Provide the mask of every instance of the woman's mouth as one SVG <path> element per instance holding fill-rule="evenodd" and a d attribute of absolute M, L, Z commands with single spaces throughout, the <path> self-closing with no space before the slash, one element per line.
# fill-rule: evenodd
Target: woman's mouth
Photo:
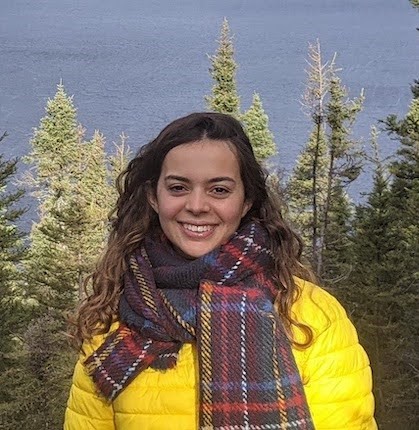
<path fill-rule="evenodd" d="M 214 231 L 215 227 L 216 226 L 208 224 L 206 225 L 199 225 L 187 223 L 180 223 L 183 228 L 183 229 L 188 236 L 195 237 L 205 238 L 209 236 Z"/>

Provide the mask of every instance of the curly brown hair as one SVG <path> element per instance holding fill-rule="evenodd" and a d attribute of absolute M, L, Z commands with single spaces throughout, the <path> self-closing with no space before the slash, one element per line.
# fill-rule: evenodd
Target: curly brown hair
<path fill-rule="evenodd" d="M 275 281 L 278 286 L 277 307 L 290 339 L 296 346 L 305 347 L 311 343 L 313 335 L 310 328 L 294 320 L 291 315 L 291 307 L 299 293 L 294 276 L 312 280 L 311 272 L 301 263 L 302 242 L 298 235 L 292 230 L 282 216 L 282 203 L 277 192 L 267 185 L 267 174 L 255 158 L 251 144 L 239 121 L 226 114 L 205 112 L 192 114 L 174 121 L 165 127 L 155 139 L 141 148 L 117 180 L 119 196 L 111 221 L 111 230 L 106 248 L 93 273 L 86 282 L 92 284 L 93 292 L 84 299 L 75 315 L 73 336 L 78 346 L 85 340 L 89 340 L 93 335 L 108 332 L 112 323 L 117 319 L 119 298 L 123 286 L 122 277 L 127 268 L 127 258 L 141 243 L 147 233 L 159 227 L 158 217 L 148 202 L 149 193 L 155 193 L 163 162 L 169 151 L 177 146 L 207 139 L 227 142 L 236 154 L 244 187 L 246 200 L 252 202 L 252 206 L 242 221 L 243 224 L 251 219 L 261 222 L 268 231 L 270 239 L 270 248 L 275 256 L 272 272 Z M 299 326 L 307 340 L 303 343 L 294 342 L 291 332 L 291 325 Z"/>

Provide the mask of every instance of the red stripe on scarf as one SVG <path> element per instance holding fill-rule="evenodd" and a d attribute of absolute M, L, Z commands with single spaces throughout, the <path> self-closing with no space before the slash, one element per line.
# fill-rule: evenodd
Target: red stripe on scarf
<path fill-rule="evenodd" d="M 268 412 L 277 410 L 281 402 L 261 403 L 250 403 L 237 402 L 233 403 L 226 403 L 224 404 L 220 403 L 212 404 L 206 403 L 201 406 L 207 411 L 225 413 L 242 412 L 243 410 L 247 410 L 250 412 Z M 297 407 L 301 406 L 305 404 L 304 399 L 301 395 L 296 397 L 287 399 L 287 407 Z"/>

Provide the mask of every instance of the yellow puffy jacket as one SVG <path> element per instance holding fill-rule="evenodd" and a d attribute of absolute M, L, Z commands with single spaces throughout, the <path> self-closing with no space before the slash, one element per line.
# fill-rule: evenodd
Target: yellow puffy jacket
<path fill-rule="evenodd" d="M 368 357 L 358 342 L 356 331 L 342 307 L 335 298 L 319 287 L 305 281 L 298 281 L 302 294 L 291 309 L 296 319 L 310 326 L 314 332 L 314 343 L 305 350 L 292 349 L 301 375 L 308 403 L 316 429 L 375 430 L 377 427 L 373 417 L 374 403 L 372 392 L 372 380 Z M 196 430 L 198 426 L 198 380 L 196 351 L 193 345 L 185 344 L 181 349 L 176 368 L 165 371 L 157 371 L 149 368 L 140 374 L 112 403 L 108 403 L 98 396 L 94 385 L 90 377 L 86 375 L 82 364 L 83 356 L 76 365 L 65 417 L 64 430 Z M 85 346 L 85 351 L 88 355 L 103 342 L 103 336 L 97 336 L 90 344 Z M 302 332 L 295 328 L 296 339 L 304 340 Z"/>

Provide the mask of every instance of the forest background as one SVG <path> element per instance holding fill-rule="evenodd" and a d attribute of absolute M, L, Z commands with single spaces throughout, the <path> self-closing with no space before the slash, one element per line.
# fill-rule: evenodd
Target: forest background
<path fill-rule="evenodd" d="M 259 160 L 270 169 L 269 185 L 283 195 L 285 215 L 302 235 L 306 245 L 306 257 L 322 284 L 341 300 L 358 329 L 361 341 L 370 357 L 374 374 L 377 420 L 381 429 L 415 429 L 419 423 L 419 385 L 418 258 L 419 236 L 417 218 L 419 211 L 419 81 L 411 82 L 412 98 L 403 118 L 390 113 L 376 124 L 372 124 L 368 148 L 350 132 L 366 99 L 362 92 L 355 97 L 350 96 L 342 81 L 336 58 L 323 58 L 319 41 L 311 42 L 307 55 L 307 81 L 302 99 L 303 113 L 311 120 L 311 132 L 289 176 L 284 175 L 282 166 L 270 163 L 277 150 L 260 94 L 255 93 L 249 109 L 243 109 L 237 87 L 234 48 L 228 22 L 224 19 L 216 53 L 209 58 L 213 86 L 205 100 L 208 109 L 232 114 L 241 120 L 249 135 Z M 66 316 L 83 297 L 83 281 L 92 268 L 105 243 L 109 224 L 108 216 L 116 199 L 114 181 L 131 156 L 123 135 L 111 154 L 105 152 L 105 137 L 96 131 L 90 139 L 78 121 L 76 107 L 60 83 L 30 141 L 32 151 L 23 159 L 29 168 L 16 178 L 17 159 L 0 158 L 0 429 L 60 429 L 76 354 L 71 348 L 66 335 Z M 372 172 L 372 188 L 362 201 L 353 201 L 348 194 L 348 186 L 356 182 L 367 164 Z M 25 192 L 31 195 L 39 217 L 29 233 L 22 231 L 19 221 L 25 210 L 21 199 Z M 380 153 L 380 133 L 391 137 L 396 143 L 394 152 L 382 159 Z M 419 9 L 419 1 L 411 0 L 412 6 Z M 18 189 L 13 185 L 17 178 L 20 184 Z M 5 132 L 0 140 L 9 139 Z"/>

